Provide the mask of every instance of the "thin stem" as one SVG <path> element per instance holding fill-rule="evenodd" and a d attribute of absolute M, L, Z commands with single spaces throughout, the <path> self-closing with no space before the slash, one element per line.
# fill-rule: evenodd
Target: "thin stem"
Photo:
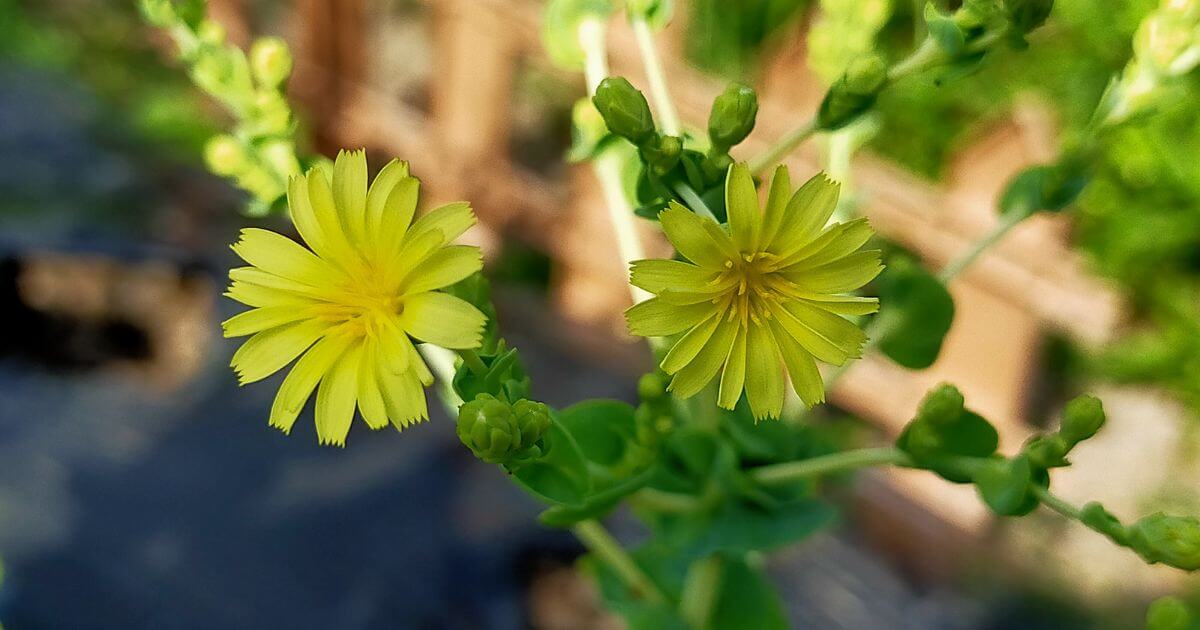
<path fill-rule="evenodd" d="M 574 533 L 589 551 L 610 567 L 631 590 L 646 600 L 658 603 L 666 602 L 666 598 L 655 583 L 649 578 L 617 540 L 596 520 L 584 520 L 572 527 Z"/>
<path fill-rule="evenodd" d="M 892 66 L 888 73 L 888 78 L 893 81 L 908 75 L 930 68 L 943 60 L 943 53 L 932 37 L 926 37 L 919 46 L 903 59 Z"/>
<path fill-rule="evenodd" d="M 1032 489 L 1034 496 L 1045 506 L 1065 517 L 1074 520 L 1080 520 L 1081 516 L 1080 510 L 1071 504 L 1051 493 L 1048 489 L 1043 487 L 1039 484 L 1033 484 Z"/>
<path fill-rule="evenodd" d="M 465 364 L 476 376 L 483 377 L 487 375 L 488 369 L 476 352 L 473 350 L 464 349 L 458 351 Z"/>
<path fill-rule="evenodd" d="M 817 119 L 815 116 L 783 136 L 763 154 L 751 160 L 749 167 L 753 175 L 761 175 L 778 163 L 817 131 Z"/>
<path fill-rule="evenodd" d="M 760 483 L 769 485 L 784 484 L 838 472 L 883 465 L 910 466 L 911 461 L 907 454 L 894 447 L 880 447 L 859 449 L 840 452 L 808 459 L 760 467 L 749 471 L 750 476 Z"/>
<path fill-rule="evenodd" d="M 605 152 L 592 161 L 593 170 L 601 186 L 609 216 L 617 240 L 618 254 L 625 265 L 633 261 L 646 258 L 645 251 L 638 235 L 634 219 L 633 210 L 625 196 L 621 181 L 619 158 L 610 152 Z M 605 53 L 605 24 L 597 19 L 586 19 L 579 25 L 578 38 L 585 55 L 585 76 L 588 94 L 594 95 L 598 84 L 609 74 Z M 649 299 L 650 294 L 642 289 L 626 283 L 629 288 L 632 300 L 636 303 Z"/>
<path fill-rule="evenodd" d="M 659 512 L 672 513 L 682 513 L 695 512 L 704 507 L 705 502 L 696 496 L 664 491 L 653 488 L 644 488 L 630 496 L 630 501 L 638 506 Z"/>
<path fill-rule="evenodd" d="M 690 627 L 699 630 L 704 630 L 711 626 L 710 620 L 721 584 L 725 558 L 719 555 L 712 555 L 693 562 L 689 568 L 685 577 L 679 608 L 680 614 Z"/>
<path fill-rule="evenodd" d="M 941 270 L 938 275 L 939 279 L 944 283 L 948 283 L 960 274 L 978 259 L 980 255 L 993 246 L 1013 228 L 1029 215 L 1025 212 L 1017 211 L 1004 214 L 999 223 L 987 234 L 982 238 L 974 243 L 968 250 Z"/>
<path fill-rule="evenodd" d="M 686 182 L 678 182 L 675 187 L 676 191 L 693 211 L 697 213 L 710 218 L 719 223 L 720 222 L 712 211 L 699 195 Z"/>
<path fill-rule="evenodd" d="M 647 21 L 642 16 L 633 16 L 631 20 L 643 64 L 648 80 L 651 94 L 662 130 L 666 135 L 679 136 L 681 131 L 680 121 L 670 96 L 660 58 L 655 47 L 653 34 Z"/>

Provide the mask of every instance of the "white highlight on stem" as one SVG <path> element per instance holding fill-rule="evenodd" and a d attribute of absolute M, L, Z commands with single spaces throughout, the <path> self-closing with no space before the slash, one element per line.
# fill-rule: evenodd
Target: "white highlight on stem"
<path fill-rule="evenodd" d="M 651 28 L 644 18 L 634 16 L 631 21 L 649 84 L 651 94 L 662 130 L 666 135 L 679 136 L 681 132 L 681 125 L 668 90 L 661 61 L 656 49 Z"/>
<path fill-rule="evenodd" d="M 592 161 L 593 171 L 601 186 L 617 242 L 619 256 L 626 267 L 632 261 L 646 258 L 645 252 L 637 232 L 632 208 L 625 196 L 621 182 L 620 165 L 616 155 L 610 152 L 603 152 Z M 588 95 L 593 97 L 600 82 L 609 75 L 606 57 L 605 24 L 597 18 L 583 20 L 579 26 L 578 38 L 585 55 L 585 78 Z M 629 288 L 632 299 L 636 303 L 649 299 L 651 295 L 645 291 L 630 284 Z"/>

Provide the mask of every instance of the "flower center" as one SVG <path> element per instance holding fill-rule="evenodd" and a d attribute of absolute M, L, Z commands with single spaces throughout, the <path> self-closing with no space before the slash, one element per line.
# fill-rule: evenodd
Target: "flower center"
<path fill-rule="evenodd" d="M 740 319 L 743 326 L 750 322 L 759 324 L 772 317 L 768 302 L 780 300 L 789 282 L 778 274 L 778 256 L 768 252 L 741 253 L 738 258 L 726 261 L 725 265 L 726 269 L 714 280 L 714 284 L 730 284 L 731 288 L 725 293 L 713 299 L 713 303 L 726 312 L 727 320 Z"/>

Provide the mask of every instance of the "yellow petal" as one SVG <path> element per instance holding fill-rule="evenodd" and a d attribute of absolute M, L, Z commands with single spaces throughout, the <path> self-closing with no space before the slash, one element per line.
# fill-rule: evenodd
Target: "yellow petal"
<path fill-rule="evenodd" d="M 281 385 L 271 409 L 269 424 L 287 433 L 291 430 L 299 413 L 318 383 L 339 357 L 349 348 L 350 339 L 342 335 L 328 335 L 319 341 L 297 361 Z"/>
<path fill-rule="evenodd" d="M 301 306 L 315 304 L 316 300 L 310 296 L 304 296 L 289 291 L 285 291 L 252 283 L 234 280 L 224 295 L 250 307 Z"/>
<path fill-rule="evenodd" d="M 236 315 L 222 323 L 223 332 L 225 337 L 237 337 L 251 335 L 272 328 L 289 324 L 308 317 L 304 308 L 288 305 L 257 308 Z"/>
<path fill-rule="evenodd" d="M 402 293 L 420 293 L 442 288 L 461 281 L 482 269 L 482 255 L 480 249 L 474 246 L 458 245 L 439 248 L 410 272 L 402 289 Z"/>
<path fill-rule="evenodd" d="M 311 299 L 327 297 L 331 293 L 327 287 L 309 285 L 275 275 L 255 267 L 240 267 L 229 270 L 229 276 L 234 284 L 242 283 L 264 287 L 283 294 L 290 294 L 298 298 L 307 298 Z"/>
<path fill-rule="evenodd" d="M 764 245 L 772 242 L 783 222 L 788 202 L 792 193 L 789 174 L 786 165 L 779 165 L 776 170 L 772 179 L 763 220 L 763 226 L 758 238 L 758 242 Z"/>
<path fill-rule="evenodd" d="M 377 330 L 378 354 L 376 358 L 381 369 L 395 375 L 401 375 L 410 369 L 410 351 L 411 343 L 405 333 L 400 329 L 398 325 L 391 322 L 386 322 Z"/>
<path fill-rule="evenodd" d="M 378 357 L 379 349 L 377 344 L 369 340 L 363 344 L 363 350 L 357 379 L 358 389 L 358 406 L 362 416 L 370 428 L 377 430 L 385 427 L 389 424 L 386 406 L 378 384 L 379 375 L 382 371 Z"/>
<path fill-rule="evenodd" d="M 749 326 L 747 337 L 747 354 L 751 359 L 747 365 L 745 391 L 753 415 L 756 420 L 767 418 L 779 418 L 784 400 L 784 383 L 779 351 L 770 333 L 765 326 L 753 324 Z"/>
<path fill-rule="evenodd" d="M 879 312 L 879 298 L 870 297 L 806 294 L 796 294 L 801 300 L 813 306 L 838 315 L 849 316 L 860 316 Z"/>
<path fill-rule="evenodd" d="M 814 268 L 781 274 L 788 280 L 794 283 L 800 291 L 822 294 L 833 294 L 844 293 L 858 289 L 876 277 L 882 270 L 879 250 L 867 250 L 854 253 L 832 262 Z"/>
<path fill-rule="evenodd" d="M 418 219 L 412 226 L 405 239 L 416 239 L 426 232 L 439 231 L 443 234 L 444 244 L 453 241 L 469 228 L 477 222 L 468 202 L 455 202 L 435 208 Z"/>
<path fill-rule="evenodd" d="M 789 303 L 785 306 L 770 301 L 769 306 L 772 314 L 787 333 L 791 335 L 804 349 L 822 361 L 836 365 L 841 365 L 852 356 L 857 356 L 865 339 L 865 334 L 853 324 L 837 316 L 813 307 L 796 303 Z"/>
<path fill-rule="evenodd" d="M 726 409 L 734 409 L 740 397 L 744 386 L 747 361 L 747 329 L 740 326 L 723 369 L 719 388 L 718 405 Z"/>
<path fill-rule="evenodd" d="M 853 253 L 866 243 L 874 234 L 865 217 L 832 226 L 808 244 L 803 246 L 793 253 L 781 251 L 782 260 L 778 263 L 783 272 L 816 267 L 829 263 Z"/>
<path fill-rule="evenodd" d="M 784 250 L 794 251 L 813 239 L 826 224 L 836 207 L 839 191 L 839 185 L 826 177 L 824 173 L 819 173 L 799 188 L 787 204 L 782 222 L 767 250 L 776 253 Z"/>
<path fill-rule="evenodd" d="M 408 163 L 397 160 L 391 160 L 377 175 L 371 184 L 367 194 L 366 211 L 366 239 L 372 248 L 378 248 L 378 241 L 387 202 L 394 188 L 400 180 L 409 176 L 409 170 Z"/>
<path fill-rule="evenodd" d="M 399 250 L 404 239 L 405 232 L 409 227 L 414 216 L 419 198 L 420 184 L 417 179 L 410 177 L 405 177 L 395 184 L 385 203 L 377 237 L 378 254 L 384 257 Z"/>
<path fill-rule="evenodd" d="M 658 298 L 651 298 L 633 306 L 624 312 L 631 334 L 646 337 L 675 335 L 698 324 L 706 318 L 714 314 L 716 308 L 708 302 L 684 306 L 678 306 L 667 303 Z"/>
<path fill-rule="evenodd" d="M 333 176 L 333 195 L 350 239 L 354 243 L 361 244 L 365 242 L 365 223 L 367 184 L 367 164 L 365 150 L 351 151 L 341 150 L 336 158 Z"/>
<path fill-rule="evenodd" d="M 424 231 L 416 238 L 405 238 L 399 249 L 391 258 L 386 268 L 382 270 L 385 286 L 392 287 L 392 292 L 399 293 L 401 283 L 422 263 L 431 257 L 442 248 L 445 240 L 440 230 Z"/>
<path fill-rule="evenodd" d="M 690 263 L 675 260 L 655 259 L 633 261 L 630 270 L 630 283 L 654 294 L 667 289 L 690 292 L 719 293 L 724 290 L 713 282 L 718 276 L 717 272 L 699 267 Z"/>
<path fill-rule="evenodd" d="M 347 270 L 358 267 L 357 250 L 350 243 L 345 226 L 342 221 L 340 210 L 335 201 L 328 174 L 322 167 L 316 169 L 321 176 L 308 176 L 308 200 L 320 229 L 325 246 L 329 252 L 321 256 Z"/>
<path fill-rule="evenodd" d="M 712 381 L 730 354 L 739 326 L 739 321 L 721 318 L 719 324 L 709 340 L 691 361 L 674 375 L 668 389 L 680 397 L 687 398 L 697 393 Z"/>
<path fill-rule="evenodd" d="M 424 359 L 413 344 L 409 342 L 409 362 L 417 376 L 421 384 L 426 387 L 431 386 L 435 380 L 434 376 L 425 363 Z"/>
<path fill-rule="evenodd" d="M 328 370 L 321 381 L 317 394 L 315 410 L 315 423 L 319 443 L 329 445 L 343 446 L 355 414 L 358 387 L 357 378 L 362 359 L 362 344 L 358 343 L 350 347 Z"/>
<path fill-rule="evenodd" d="M 427 405 L 424 391 L 416 375 L 410 371 L 401 376 L 381 375 L 379 384 L 387 409 L 389 419 L 397 429 L 402 429 L 412 424 L 428 418 Z"/>
<path fill-rule="evenodd" d="M 241 231 L 239 241 L 230 246 L 234 252 L 249 264 L 274 275 L 312 286 L 337 283 L 342 277 L 341 273 L 300 244 L 280 234 L 257 228 L 246 228 Z"/>
<path fill-rule="evenodd" d="M 486 318 L 482 312 L 464 300 L 444 293 L 428 292 L 407 297 L 404 302 L 400 316 L 400 325 L 407 333 L 416 338 L 448 349 L 466 349 L 479 347 Z"/>
<path fill-rule="evenodd" d="M 263 379 L 284 367 L 307 349 L 329 329 L 329 324 L 315 320 L 305 320 L 294 324 L 270 329 L 251 336 L 234 354 L 231 360 L 231 366 L 239 376 L 239 382 L 243 385 Z"/>
<path fill-rule="evenodd" d="M 748 167 L 743 163 L 736 163 L 730 166 L 725 183 L 725 200 L 731 234 L 735 245 L 742 252 L 751 251 L 754 247 L 762 222 L 756 189 Z"/>
<path fill-rule="evenodd" d="M 688 209 L 672 201 L 658 216 L 664 232 L 668 239 L 679 253 L 690 261 L 700 266 L 719 271 L 725 270 L 725 263 L 738 254 L 732 242 L 711 219 L 699 217 Z"/>
<path fill-rule="evenodd" d="M 334 253 L 326 237 L 310 201 L 308 179 L 324 177 L 317 169 L 312 169 L 306 175 L 294 176 L 289 180 L 287 199 L 289 210 L 294 224 L 302 239 L 314 253 L 328 261 L 334 260 Z"/>
<path fill-rule="evenodd" d="M 771 330 L 772 336 L 778 346 L 789 374 L 794 389 L 799 397 L 806 407 L 810 408 L 824 401 L 824 384 L 820 373 L 812 355 L 803 349 L 797 341 L 779 326 L 778 322 L 771 320 Z"/>
<path fill-rule="evenodd" d="M 712 336 L 718 325 L 723 320 L 723 313 L 718 311 L 714 310 L 711 315 L 683 336 L 671 349 L 663 360 L 660 367 L 669 374 L 673 374 L 677 372 L 695 358 Z"/>

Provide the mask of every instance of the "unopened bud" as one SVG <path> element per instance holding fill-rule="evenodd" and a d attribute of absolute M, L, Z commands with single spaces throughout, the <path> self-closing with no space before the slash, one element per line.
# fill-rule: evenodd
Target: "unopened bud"
<path fill-rule="evenodd" d="M 1188 606 L 1182 601 L 1174 597 L 1168 596 L 1157 599 L 1148 607 L 1146 617 L 1146 630 L 1187 630 L 1191 627 L 1192 613 Z"/>
<path fill-rule="evenodd" d="M 1164 563 L 1170 566 L 1189 571 L 1200 569 L 1200 521 L 1193 517 L 1179 517 L 1158 513 L 1141 519 L 1130 528 L 1130 546 L 1149 563 Z"/>
<path fill-rule="evenodd" d="M 551 422 L 549 408 L 543 403 L 526 399 L 522 399 L 516 402 L 512 407 L 513 412 L 520 435 L 518 448 L 523 451 L 535 447 L 549 429 Z"/>
<path fill-rule="evenodd" d="M 225 43 L 227 34 L 224 26 L 215 20 L 206 19 L 201 22 L 196 30 L 197 37 L 204 43 L 213 46 L 219 46 Z"/>
<path fill-rule="evenodd" d="M 1101 401 L 1094 396 L 1084 395 L 1071 400 L 1064 409 L 1060 434 L 1073 444 L 1091 438 L 1101 429 L 1105 422 L 1106 418 Z"/>
<path fill-rule="evenodd" d="M 205 162 L 210 170 L 217 175 L 230 176 L 243 169 L 246 163 L 246 152 L 240 143 L 230 135 L 217 135 L 210 139 L 206 144 L 204 151 Z"/>
<path fill-rule="evenodd" d="M 511 407 L 507 403 L 487 394 L 481 394 L 473 400 L 465 403 L 460 407 L 456 431 L 460 439 L 477 457 L 486 462 L 497 464 L 506 462 L 515 451 L 519 449 L 520 439 L 520 431 Z"/>
<path fill-rule="evenodd" d="M 288 78 L 292 70 L 293 62 L 288 46 L 283 40 L 277 37 L 265 37 L 256 40 L 250 49 L 250 62 L 252 71 L 256 79 L 261 85 L 272 88 L 278 86 Z"/>
<path fill-rule="evenodd" d="M 916 419 L 934 424 L 946 424 L 955 420 L 963 413 L 965 400 L 961 392 L 954 386 L 945 382 L 929 392 L 921 402 Z"/>
<path fill-rule="evenodd" d="M 869 55 L 857 59 L 851 63 L 846 72 L 829 90 L 821 104 L 818 114 L 818 128 L 829 131 L 837 130 L 851 123 L 872 107 L 887 81 L 887 65 L 879 55 Z"/>
<path fill-rule="evenodd" d="M 622 137 L 639 146 L 653 138 L 655 131 L 653 118 L 646 97 L 622 77 L 608 77 L 600 83 L 592 100 L 608 127 L 613 133 Z"/>
<path fill-rule="evenodd" d="M 638 394 L 640 399 L 645 400 L 656 400 L 664 396 L 666 393 L 667 380 L 663 375 L 657 372 L 645 373 L 639 380 L 638 385 Z"/>
<path fill-rule="evenodd" d="M 754 89 L 738 83 L 731 83 L 713 102 L 708 123 L 708 131 L 712 145 L 725 150 L 742 142 L 754 128 L 758 107 L 757 97 Z"/>
<path fill-rule="evenodd" d="M 661 175 L 671 170 L 679 161 L 683 146 L 682 141 L 679 137 L 662 135 L 655 137 L 639 146 L 639 152 L 643 160 L 656 174 Z"/>
<path fill-rule="evenodd" d="M 144 18 L 151 24 L 158 27 L 166 27 L 172 25 L 178 18 L 173 6 L 170 0 L 140 0 L 139 7 Z"/>

